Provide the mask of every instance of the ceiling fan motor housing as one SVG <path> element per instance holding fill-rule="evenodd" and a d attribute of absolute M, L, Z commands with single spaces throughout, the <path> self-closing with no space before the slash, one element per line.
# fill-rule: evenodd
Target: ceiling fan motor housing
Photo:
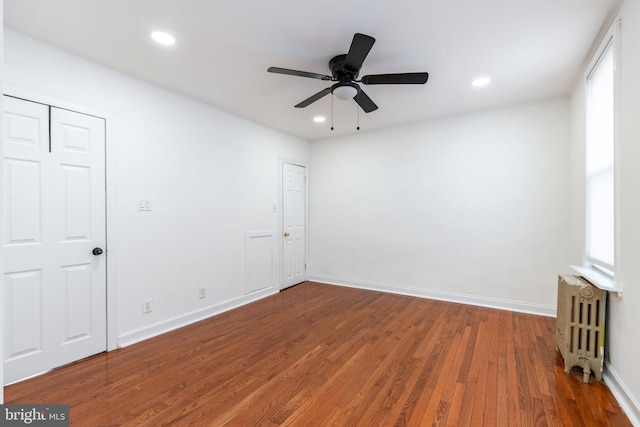
<path fill-rule="evenodd" d="M 329 68 L 331 71 L 333 78 L 340 82 L 349 82 L 355 80 L 359 74 L 359 70 L 354 71 L 346 69 L 344 65 L 345 64 L 346 54 L 334 56 L 329 62 Z"/>

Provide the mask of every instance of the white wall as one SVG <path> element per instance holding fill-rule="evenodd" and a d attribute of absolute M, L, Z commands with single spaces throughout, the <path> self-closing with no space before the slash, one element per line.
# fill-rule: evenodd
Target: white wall
<path fill-rule="evenodd" d="M 638 366 L 640 351 L 640 201 L 639 193 L 640 177 L 640 93 L 640 54 L 640 1 L 625 1 L 619 15 L 622 20 L 620 43 L 621 47 L 620 73 L 621 81 L 620 136 L 617 166 L 619 171 L 618 192 L 619 197 L 618 228 L 618 252 L 616 256 L 616 279 L 624 288 L 622 295 L 610 294 L 608 309 L 608 367 L 605 378 L 635 425 L 640 425 L 640 370 Z M 572 96 L 572 159 L 573 175 L 571 191 L 575 196 L 572 200 L 571 214 L 572 228 L 572 263 L 581 264 L 584 251 L 584 221 L 585 107 L 584 82 L 580 82 Z"/>
<path fill-rule="evenodd" d="M 278 214 L 273 212 L 273 206 L 278 203 L 280 158 L 308 163 L 308 146 L 307 142 L 261 126 L 211 107 L 76 57 L 6 29 L 5 44 L 5 87 L 45 102 L 50 99 L 83 109 L 103 111 L 107 114 L 108 175 L 110 211 L 109 234 L 110 289 L 117 288 L 113 300 L 117 305 L 117 334 L 121 343 L 131 342 L 245 301 L 245 231 L 278 230 Z M 138 199 L 151 199 L 152 212 L 139 212 L 137 206 Z M 141 309 L 144 298 L 153 298 L 153 312 L 143 315 Z M 207 287 L 207 299 L 199 300 L 197 290 L 202 286 Z"/>
<path fill-rule="evenodd" d="M 555 311 L 557 274 L 568 269 L 568 240 L 570 105 L 568 97 L 545 102 L 440 119 L 413 125 L 311 143 L 310 222 L 310 278 L 326 282 L 388 290 L 554 315 Z"/>

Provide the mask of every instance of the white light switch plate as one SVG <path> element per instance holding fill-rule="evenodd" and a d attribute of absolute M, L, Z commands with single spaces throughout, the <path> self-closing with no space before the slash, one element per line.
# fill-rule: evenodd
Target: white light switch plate
<path fill-rule="evenodd" d="M 140 199 L 138 203 L 138 210 L 143 211 L 151 211 L 151 200 L 144 200 Z"/>

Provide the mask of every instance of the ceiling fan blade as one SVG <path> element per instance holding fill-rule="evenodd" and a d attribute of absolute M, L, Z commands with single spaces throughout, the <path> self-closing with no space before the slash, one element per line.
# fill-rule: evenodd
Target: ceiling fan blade
<path fill-rule="evenodd" d="M 331 87 L 329 87 L 315 94 L 296 105 L 294 106 L 297 108 L 302 108 L 306 107 L 314 102 L 331 93 Z"/>
<path fill-rule="evenodd" d="M 350 71 L 355 72 L 359 71 L 364 61 L 375 42 L 375 38 L 360 33 L 356 33 L 353 38 L 351 45 L 344 62 L 344 68 Z"/>
<path fill-rule="evenodd" d="M 314 73 L 308 72 L 289 69 L 277 67 L 270 67 L 267 71 L 272 73 L 276 73 L 295 76 L 312 78 L 316 79 L 325 80 L 332 80 L 331 76 Z"/>
<path fill-rule="evenodd" d="M 353 98 L 363 110 L 367 113 L 369 113 L 378 109 L 378 107 L 361 88 L 358 93 Z"/>
<path fill-rule="evenodd" d="M 424 84 L 428 81 L 429 74 L 425 72 L 421 72 L 417 73 L 407 73 L 387 74 L 369 75 L 362 77 L 361 82 L 366 85 L 385 84 Z"/>

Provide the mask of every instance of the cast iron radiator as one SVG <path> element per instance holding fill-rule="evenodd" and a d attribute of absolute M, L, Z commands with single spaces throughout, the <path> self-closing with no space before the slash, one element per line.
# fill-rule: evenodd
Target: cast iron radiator
<path fill-rule="evenodd" d="M 593 372 L 597 380 L 602 380 L 604 356 L 606 291 L 599 289 L 580 277 L 569 275 L 559 275 L 558 280 L 556 350 L 561 352 L 564 362 L 564 372 L 568 374 L 575 365 L 583 368 L 583 382 L 588 384 L 591 372 Z"/>

